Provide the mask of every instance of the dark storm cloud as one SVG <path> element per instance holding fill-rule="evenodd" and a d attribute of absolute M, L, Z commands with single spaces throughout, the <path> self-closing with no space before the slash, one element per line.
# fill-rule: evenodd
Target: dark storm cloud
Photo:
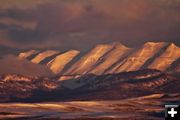
<path fill-rule="evenodd" d="M 180 18 L 179 14 L 180 8 L 180 2 L 177 0 L 168 1 L 170 0 L 115 0 L 70 0 L 68 1 L 62 0 L 58 1 L 54 1 L 42 4 L 40 4 L 35 7 L 25 9 L 17 8 L 8 8 L 3 10 L 0 14 L 0 19 L 4 17 L 21 21 L 34 21 L 38 24 L 32 29 L 25 28 L 17 29 L 11 29 L 11 27 L 8 27 L 8 36 L 9 40 L 23 45 L 26 43 L 34 45 L 38 43 L 40 47 L 44 46 L 47 47 L 56 46 L 56 45 L 62 48 L 87 48 L 92 46 L 98 43 L 110 42 L 115 41 L 119 41 L 128 45 L 132 45 L 136 42 L 136 45 L 141 44 L 146 41 L 160 41 L 175 42 L 179 45 L 180 34 L 178 33 L 180 29 Z M 5 27 L 1 23 L 0 27 Z"/>
<path fill-rule="evenodd" d="M 12 30 L 16 31 L 20 29 L 24 29 L 20 26 L 14 25 L 9 25 L 2 23 L 0 23 L 0 30 L 5 30 L 12 31 Z"/>
<path fill-rule="evenodd" d="M 32 20 L 34 17 L 34 13 L 33 13 L 32 9 L 23 10 L 16 8 L 12 8 L 8 9 L 1 9 L 0 13 L 0 17 L 5 17 L 12 18 L 13 19 L 22 21 L 23 20 Z"/>
<path fill-rule="evenodd" d="M 43 41 L 44 39 L 45 41 L 48 36 L 49 35 L 45 34 L 45 32 L 35 30 L 27 29 L 13 29 L 9 31 L 9 37 L 10 39 L 20 43 L 25 43 L 38 42 L 36 43 Z"/>
<path fill-rule="evenodd" d="M 8 37 L 7 35 L 8 39 L 11 39 L 9 40 L 14 41 L 20 43 L 29 43 L 34 41 L 32 40 L 36 40 L 40 41 L 43 40 L 47 37 L 46 35 L 48 34 L 45 34 L 40 31 L 30 29 L 26 29 L 21 26 L 15 25 L 10 25 L 2 23 L 0 23 L 0 31 L 7 31 L 8 33 Z"/>

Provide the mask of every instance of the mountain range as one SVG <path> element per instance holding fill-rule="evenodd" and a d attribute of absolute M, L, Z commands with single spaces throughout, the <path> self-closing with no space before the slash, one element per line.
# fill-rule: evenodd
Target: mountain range
<path fill-rule="evenodd" d="M 119 43 L 105 44 L 97 45 L 92 49 L 85 53 L 77 50 L 71 50 L 63 52 L 56 50 L 46 50 L 44 51 L 32 50 L 21 52 L 16 56 L 7 57 L 2 63 L 5 70 L 7 66 L 5 63 L 12 67 L 8 68 L 10 73 L 5 73 L 0 76 L 0 94 L 1 102 L 10 101 L 43 101 L 76 100 L 107 100 L 128 98 L 160 93 L 165 94 L 177 93 L 180 88 L 179 84 L 180 62 L 180 48 L 172 43 L 156 42 L 158 43 L 148 42 L 138 48 L 129 48 Z M 17 73 L 19 72 L 24 74 Z"/>
<path fill-rule="evenodd" d="M 180 48 L 173 43 L 159 42 L 148 42 L 138 48 L 129 48 L 124 45 L 120 43 L 105 44 L 101 44 L 96 46 L 87 52 L 82 54 L 81 51 L 75 50 L 69 50 L 64 52 L 52 50 L 39 51 L 35 50 L 31 50 L 19 53 L 18 58 L 23 60 L 25 59 L 31 62 L 36 64 L 40 64 L 49 68 L 54 74 L 59 75 L 78 75 L 91 74 L 102 75 L 112 73 L 110 74 L 116 73 L 134 71 L 142 69 L 155 69 L 163 71 L 172 70 L 178 71 L 179 66 Z"/>

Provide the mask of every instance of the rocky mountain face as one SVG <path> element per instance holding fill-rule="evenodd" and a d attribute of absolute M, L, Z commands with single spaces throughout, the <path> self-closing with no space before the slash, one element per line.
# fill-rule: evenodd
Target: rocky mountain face
<path fill-rule="evenodd" d="M 47 69 L 54 73 L 54 76 L 40 76 L 13 74 L 12 73 L 0 75 L 0 94 L 1 102 L 14 101 L 29 101 L 34 102 L 38 101 L 81 100 L 110 100 L 128 98 L 159 93 L 165 94 L 168 93 L 179 93 L 180 85 L 179 72 L 180 74 L 180 48 L 174 44 L 161 42 L 156 43 L 148 42 L 138 48 L 128 48 L 120 43 L 104 44 L 98 45 L 86 53 L 82 53 L 77 50 L 71 50 L 64 52 L 49 50 L 44 51 L 32 50 L 19 53 L 16 59 L 16 64 L 20 60 L 19 66 L 25 68 L 27 67 L 27 62 L 30 66 L 34 65 L 39 67 L 29 68 L 27 73 L 35 72 L 32 68 L 41 68 L 41 70 Z M 18 65 L 14 66 L 18 69 Z M 3 62 L 6 63 L 8 59 Z M 28 69 L 22 69 L 23 71 Z M 11 61 L 7 63 L 11 63 Z"/>
<path fill-rule="evenodd" d="M 166 94 L 177 93 L 180 88 L 180 79 L 171 75 L 157 70 L 146 69 L 142 70 L 130 72 L 124 72 L 116 74 L 97 75 L 91 74 L 83 75 L 76 78 L 70 79 L 63 81 L 58 79 L 58 77 L 49 78 L 47 77 L 30 77 L 18 75 L 4 75 L 0 77 L 0 92 L 1 102 L 14 101 L 34 102 L 43 101 L 58 101 L 81 100 L 114 100 L 127 98 L 136 97 L 152 94 L 161 93 Z"/>
<path fill-rule="evenodd" d="M 129 48 L 121 44 L 122 43 L 103 44 L 95 46 L 94 48 L 85 54 L 82 55 L 80 51 L 76 50 L 71 50 L 64 52 L 49 50 L 41 52 L 40 51 L 32 50 L 20 53 L 18 56 L 21 59 L 26 59 L 34 63 L 39 64 L 43 64 L 43 65 L 48 67 L 54 74 L 67 75 L 75 75 L 94 74 L 98 75 L 109 74 L 132 71 L 136 71 L 142 69 L 155 69 L 163 71 L 165 71 L 172 67 L 172 66 L 176 61 L 176 66 L 179 65 L 179 61 L 177 61 L 180 57 L 180 48 L 174 44 L 173 43 L 157 42 L 148 42 L 138 48 Z"/>
<path fill-rule="evenodd" d="M 48 67 L 56 74 L 60 73 L 71 60 L 72 62 L 73 58 L 75 58 L 79 53 L 79 51 L 75 50 L 72 50 L 68 51 L 59 55 L 54 58 L 49 62 L 47 64 Z"/>
<path fill-rule="evenodd" d="M 44 78 L 38 77 L 31 77 L 19 75 L 13 74 L 14 75 L 10 74 L 12 75 L 4 75 L 0 76 L 0 102 L 12 101 L 13 100 L 20 99 L 31 98 L 33 96 L 33 92 L 40 90 L 41 91 L 51 91 L 52 89 L 56 89 L 58 85 L 56 81 L 53 79 L 42 77 Z"/>
<path fill-rule="evenodd" d="M 180 48 L 176 46 L 176 45 L 172 43 L 172 44 L 169 45 L 165 50 L 157 59 L 152 62 L 148 68 L 155 69 L 164 70 L 168 69 L 168 66 L 169 68 L 171 64 L 180 58 Z"/>

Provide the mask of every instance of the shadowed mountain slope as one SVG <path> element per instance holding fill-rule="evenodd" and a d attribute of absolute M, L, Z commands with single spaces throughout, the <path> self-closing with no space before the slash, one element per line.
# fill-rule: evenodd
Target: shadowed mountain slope
<path fill-rule="evenodd" d="M 152 57 L 163 47 L 165 47 L 166 43 L 161 42 L 159 43 L 148 42 L 144 44 L 141 48 L 137 49 L 128 56 L 122 61 L 111 70 L 107 73 L 117 73 L 125 71 L 133 71 L 138 70 L 143 66 L 146 61 Z"/>
<path fill-rule="evenodd" d="M 102 57 L 101 59 L 103 59 L 88 73 L 98 74 L 102 74 L 109 68 L 121 59 L 131 51 L 133 49 L 128 48 L 125 46 L 119 43 L 118 43 L 116 44 L 115 44 L 113 49 L 107 54 Z"/>
<path fill-rule="evenodd" d="M 68 71 L 64 73 L 66 74 L 84 74 L 88 73 L 88 71 L 94 68 L 94 66 L 102 60 L 101 58 L 108 52 L 113 49 L 114 46 L 113 45 L 109 45 L 101 44 L 103 45 L 98 45 L 94 48 L 88 53 L 86 54 L 82 57 L 81 57 L 79 61 L 78 61 L 67 70 Z"/>
<path fill-rule="evenodd" d="M 70 50 L 63 53 L 61 53 L 57 51 L 49 50 L 42 52 L 39 53 L 35 50 L 20 53 L 18 58 L 21 58 L 26 59 L 31 57 L 30 61 L 34 63 L 42 64 L 48 67 L 52 72 L 56 74 L 71 75 L 79 75 L 90 74 L 90 73 L 98 75 L 118 73 L 128 71 L 134 71 L 148 68 L 153 69 L 161 70 L 164 71 L 170 69 L 171 69 L 173 64 L 178 64 L 174 61 L 177 61 L 180 57 L 180 48 L 174 44 L 173 43 L 159 42 L 148 42 L 138 48 L 129 48 L 125 46 L 120 43 L 105 44 L 101 44 L 96 46 L 88 52 L 84 54 L 80 51 L 74 50 Z"/>
<path fill-rule="evenodd" d="M 59 53 L 60 52 L 52 50 L 49 50 L 45 51 L 41 53 L 39 53 L 36 57 L 31 60 L 33 63 L 39 63 L 46 58 Z"/>
<path fill-rule="evenodd" d="M 165 70 L 169 67 L 170 67 L 171 64 L 179 58 L 180 58 L 180 48 L 175 45 L 176 44 L 171 43 L 161 56 L 156 59 L 148 68 L 152 69 Z"/>
<path fill-rule="evenodd" d="M 57 56 L 46 65 L 53 71 L 53 72 L 57 74 L 58 73 L 62 72 L 63 68 L 64 70 L 65 65 L 66 65 L 75 57 L 79 54 L 79 51 L 75 50 L 70 50 Z"/>

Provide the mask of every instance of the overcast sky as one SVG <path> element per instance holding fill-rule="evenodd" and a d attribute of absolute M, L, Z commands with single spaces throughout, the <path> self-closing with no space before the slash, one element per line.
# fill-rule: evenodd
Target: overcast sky
<path fill-rule="evenodd" d="M 90 48 L 96 44 L 103 43 L 109 43 L 115 41 L 121 42 L 126 45 L 131 46 L 137 46 L 142 44 L 147 41 L 161 41 L 174 42 L 178 45 L 180 45 L 180 0 L 0 0 L 0 46 L 5 46 L 15 48 L 42 48 L 77 49 L 84 50 Z"/>

